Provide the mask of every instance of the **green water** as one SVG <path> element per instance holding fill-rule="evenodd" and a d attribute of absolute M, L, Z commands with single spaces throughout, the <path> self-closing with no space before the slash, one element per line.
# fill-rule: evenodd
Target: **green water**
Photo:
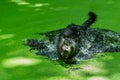
<path fill-rule="evenodd" d="M 38 38 L 40 37 L 34 34 L 37 32 L 45 32 L 59 29 L 64 28 L 69 24 L 73 23 L 78 24 L 82 24 L 88 17 L 88 12 L 91 11 L 95 12 L 98 16 L 96 23 L 92 25 L 92 27 L 99 28 L 109 29 L 117 32 L 120 33 L 120 23 L 119 25 L 120 17 L 120 1 L 118 0 L 0 0 L 0 56 L 0 80 L 98 80 L 96 79 L 103 80 L 119 80 L 120 78 L 120 62 L 119 64 L 120 58 L 119 59 L 120 54 L 119 53 L 111 54 L 111 53 L 103 55 L 96 55 L 94 58 L 81 62 L 81 64 L 75 65 L 72 67 L 79 67 L 81 68 L 77 70 L 73 70 L 60 65 L 56 62 L 53 62 L 43 57 L 37 56 L 33 52 L 29 52 L 28 47 L 22 45 L 22 41 L 26 38 Z"/>

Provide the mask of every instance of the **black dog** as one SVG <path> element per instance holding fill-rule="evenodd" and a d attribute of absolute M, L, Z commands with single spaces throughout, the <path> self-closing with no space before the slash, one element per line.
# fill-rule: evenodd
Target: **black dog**
<path fill-rule="evenodd" d="M 81 26 L 79 25 L 71 24 L 67 26 L 67 28 L 54 31 L 43 33 L 39 33 L 40 35 L 44 35 L 48 38 L 46 38 L 42 40 L 28 39 L 26 43 L 26 45 L 30 46 L 31 49 L 39 51 L 35 54 L 39 55 L 43 55 L 48 57 L 53 60 L 62 60 L 66 63 L 69 64 L 79 62 L 81 60 L 91 58 L 91 56 L 95 53 L 112 52 L 120 52 L 120 46 L 119 48 L 120 39 L 120 35 L 117 33 L 113 31 L 104 29 L 100 29 L 90 28 L 91 24 L 93 24 L 96 20 L 97 17 L 95 13 L 91 12 L 89 12 L 89 19 L 82 24 Z"/>

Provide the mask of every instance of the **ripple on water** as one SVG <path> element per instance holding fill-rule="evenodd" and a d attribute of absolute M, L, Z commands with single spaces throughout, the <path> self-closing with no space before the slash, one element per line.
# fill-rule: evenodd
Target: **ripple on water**
<path fill-rule="evenodd" d="M 28 58 L 20 57 L 16 57 L 14 58 L 6 59 L 2 61 L 2 66 L 6 68 L 12 68 L 20 66 L 29 66 L 38 64 L 42 62 L 40 59 Z"/>
<path fill-rule="evenodd" d="M 13 34 L 4 34 L 0 35 L 0 40 L 12 38 L 16 35 Z"/>

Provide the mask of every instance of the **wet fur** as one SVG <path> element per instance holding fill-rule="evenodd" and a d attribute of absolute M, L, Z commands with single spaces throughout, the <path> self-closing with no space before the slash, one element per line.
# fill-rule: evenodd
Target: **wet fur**
<path fill-rule="evenodd" d="M 31 49 L 39 51 L 35 54 L 39 55 L 43 55 L 46 56 L 52 60 L 59 60 L 59 59 L 64 61 L 64 62 L 68 64 L 80 62 L 82 60 L 86 59 L 91 58 L 92 55 L 96 53 L 111 52 L 120 52 L 120 45 L 119 47 L 120 39 L 120 35 L 117 33 L 113 31 L 104 29 L 100 29 L 90 28 L 91 25 L 95 22 L 97 17 L 95 13 L 91 12 L 89 12 L 89 19 L 84 22 L 80 27 L 80 25 L 72 24 L 68 25 L 65 29 L 62 29 L 54 31 L 43 33 L 39 33 L 40 35 L 44 35 L 48 38 L 44 40 L 27 39 L 26 45 L 30 46 Z M 65 43 L 68 43 L 68 45 L 67 47 L 69 48 L 70 45 L 71 52 L 67 51 L 69 52 L 64 51 L 63 46 L 63 45 L 66 46 Z M 69 42 L 66 42 L 64 41 L 68 41 Z"/>

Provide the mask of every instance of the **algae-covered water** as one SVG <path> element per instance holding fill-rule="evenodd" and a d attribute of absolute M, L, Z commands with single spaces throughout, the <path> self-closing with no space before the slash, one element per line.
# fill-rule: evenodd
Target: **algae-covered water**
<path fill-rule="evenodd" d="M 68 68 L 65 67 L 44 57 L 36 56 L 33 51 L 31 52 L 29 51 L 29 47 L 25 46 L 22 44 L 24 39 L 29 38 L 38 38 L 40 37 L 34 33 L 41 32 L 46 32 L 64 28 L 69 24 L 73 23 L 78 24 L 82 24 L 88 17 L 88 12 L 91 11 L 95 12 L 97 14 L 98 18 L 95 24 L 94 24 L 90 27 L 109 29 L 117 32 L 120 33 L 120 1 L 118 0 L 0 0 L 0 56 L 0 80 L 119 80 L 120 78 L 120 54 L 118 53 L 109 53 L 96 55 L 91 59 L 83 61 L 79 64 L 75 65 L 72 65 L 73 69 Z M 74 69 L 75 68 L 80 68 L 78 69 Z"/>

